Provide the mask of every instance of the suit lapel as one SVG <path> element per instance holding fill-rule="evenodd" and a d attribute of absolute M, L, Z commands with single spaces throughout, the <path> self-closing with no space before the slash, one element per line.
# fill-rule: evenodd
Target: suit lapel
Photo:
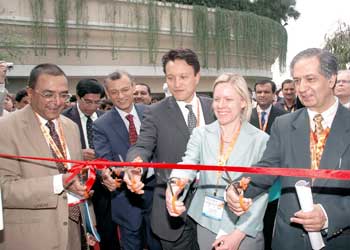
<path fill-rule="evenodd" d="M 178 129 L 176 130 L 183 135 L 187 141 L 189 137 L 190 136 L 189 131 L 183 116 L 181 111 L 178 105 L 175 100 L 175 98 L 171 96 L 168 100 L 168 104 L 169 114 L 172 114 L 167 117 L 172 120 L 172 124 L 176 124 L 175 125 Z"/>
<path fill-rule="evenodd" d="M 214 116 L 212 108 L 212 102 L 205 99 L 203 99 L 199 96 L 198 96 L 201 105 L 204 118 L 205 122 L 205 124 L 208 124 L 214 121 Z"/>
<path fill-rule="evenodd" d="M 120 115 L 116 109 L 114 108 L 111 110 L 112 114 L 112 121 L 110 125 L 111 127 L 111 131 L 114 131 L 122 140 L 120 141 L 124 142 L 128 142 L 129 138 L 128 131 Z"/>
<path fill-rule="evenodd" d="M 259 124 L 257 110 L 255 107 L 252 111 L 250 122 L 251 124 L 257 128 L 259 128 Z"/>
<path fill-rule="evenodd" d="M 309 168 L 311 163 L 310 152 L 310 146 L 309 148 L 310 142 L 309 135 L 310 131 L 308 114 L 305 108 L 297 115 L 296 119 L 292 122 L 292 126 L 293 130 L 291 132 L 291 145 L 297 145 L 296 147 L 292 147 L 294 163 L 296 168 Z"/>
<path fill-rule="evenodd" d="M 350 120 L 349 111 L 345 109 L 342 105 L 339 105 L 338 109 L 331 128 L 329 136 L 328 136 L 320 164 L 320 169 L 336 169 L 341 167 L 341 159 L 344 153 L 349 146 L 350 142 Z M 317 179 L 317 184 L 324 183 L 328 181 L 328 180 Z"/>
<path fill-rule="evenodd" d="M 27 105 L 23 111 L 23 116 L 21 116 L 22 122 L 21 122 L 23 131 L 26 138 L 24 138 L 22 143 L 26 144 L 33 149 L 29 151 L 34 153 L 32 156 L 41 157 L 52 158 L 53 156 L 49 147 L 41 130 L 39 121 L 35 114 L 30 105 Z M 56 173 L 57 169 L 55 162 L 45 162 L 45 164 L 54 167 L 50 171 L 54 170 Z"/>

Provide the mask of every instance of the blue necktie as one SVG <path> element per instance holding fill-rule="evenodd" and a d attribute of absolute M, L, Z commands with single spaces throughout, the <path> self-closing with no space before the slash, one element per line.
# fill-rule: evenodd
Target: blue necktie
<path fill-rule="evenodd" d="M 262 111 L 261 114 L 261 126 L 264 127 L 265 123 L 266 122 L 265 117 L 267 113 L 268 112 Z"/>

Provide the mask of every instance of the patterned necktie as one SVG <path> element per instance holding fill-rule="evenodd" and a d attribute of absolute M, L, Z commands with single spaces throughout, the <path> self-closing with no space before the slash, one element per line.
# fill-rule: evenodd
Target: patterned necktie
<path fill-rule="evenodd" d="M 92 126 L 93 122 L 91 118 L 91 117 L 86 115 L 87 119 L 86 126 L 87 135 L 88 143 L 89 148 L 94 149 L 93 140 L 93 133 Z"/>
<path fill-rule="evenodd" d="M 63 148 L 58 134 L 55 128 L 55 125 L 53 121 L 48 121 L 46 125 L 49 129 L 50 133 L 50 135 L 52 139 L 63 156 L 66 157 L 64 154 Z M 79 205 L 75 205 L 73 206 L 69 206 L 69 218 L 74 221 L 78 223 L 79 223 L 80 216 L 80 212 Z M 60 162 L 56 162 L 56 165 L 58 169 L 59 173 L 63 174 L 67 172 L 67 170 L 64 166 L 64 164 Z M 58 157 L 51 146 L 50 145 L 50 149 L 55 159 L 59 158 Z"/>
<path fill-rule="evenodd" d="M 197 120 L 192 108 L 192 105 L 191 104 L 188 104 L 184 106 L 189 110 L 187 121 L 189 123 L 187 123 L 189 131 L 189 132 L 191 135 L 194 128 L 195 128 L 197 124 Z"/>
<path fill-rule="evenodd" d="M 323 118 L 321 114 L 316 114 L 313 119 L 313 120 L 315 123 L 315 134 L 317 138 L 316 139 L 314 143 L 314 148 L 313 146 L 314 153 L 314 157 L 312 157 L 312 161 L 311 168 L 316 170 L 320 168 L 319 167 L 325 144 L 325 141 L 326 139 L 324 134 L 324 130 L 322 124 Z"/>
<path fill-rule="evenodd" d="M 266 120 L 265 119 L 267 112 L 263 111 L 261 113 L 261 123 L 262 129 L 264 127 Z"/>
<path fill-rule="evenodd" d="M 129 141 L 130 145 L 132 145 L 136 143 L 138 135 L 137 134 L 136 128 L 134 123 L 133 116 L 132 114 L 127 114 L 125 118 L 129 121 Z"/>

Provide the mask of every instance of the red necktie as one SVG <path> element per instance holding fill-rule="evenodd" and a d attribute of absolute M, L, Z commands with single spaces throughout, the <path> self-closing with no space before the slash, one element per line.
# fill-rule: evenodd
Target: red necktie
<path fill-rule="evenodd" d="M 128 114 L 127 116 L 126 114 L 126 118 L 129 122 L 129 139 L 130 145 L 131 145 L 135 144 L 137 140 L 137 135 L 138 137 L 137 133 L 133 118 L 133 115 L 132 114 Z"/>

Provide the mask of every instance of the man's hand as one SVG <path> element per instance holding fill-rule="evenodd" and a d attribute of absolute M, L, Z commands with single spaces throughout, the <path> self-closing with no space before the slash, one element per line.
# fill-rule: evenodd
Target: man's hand
<path fill-rule="evenodd" d="M 107 168 L 102 170 L 101 179 L 102 177 L 102 184 L 111 192 L 115 191 L 116 189 L 120 187 L 122 180 L 117 178 L 112 178 L 113 171 L 111 169 Z"/>
<path fill-rule="evenodd" d="M 312 211 L 308 212 L 304 212 L 301 210 L 295 213 L 293 217 L 289 220 L 294 223 L 297 223 L 303 225 L 304 229 L 309 232 L 318 232 L 322 230 L 325 225 L 327 218 L 319 204 L 314 204 L 313 209 Z"/>
<path fill-rule="evenodd" d="M 184 187 L 188 182 L 188 180 L 186 179 L 178 179 L 178 182 L 182 184 L 180 186 L 176 183 L 170 183 L 168 186 L 166 190 L 166 207 L 168 211 L 169 214 L 173 217 L 177 217 L 184 213 L 186 210 L 186 208 L 183 202 L 177 200 L 178 195 L 181 193 Z"/>
<path fill-rule="evenodd" d="M 246 234 L 237 229 L 230 234 L 221 236 L 217 239 L 216 239 L 212 245 L 213 248 L 215 248 L 215 250 L 238 250 L 242 240 L 245 238 Z"/>
<path fill-rule="evenodd" d="M 232 212 L 238 216 L 244 215 L 243 214 L 247 211 L 242 208 L 249 208 L 252 204 L 252 199 L 246 198 L 240 198 L 240 197 L 234 189 L 235 188 L 231 185 L 227 190 L 226 192 L 226 196 L 227 204 L 229 208 Z M 238 190 L 241 191 L 243 190 Z"/>
<path fill-rule="evenodd" d="M 87 161 L 91 161 L 95 159 L 96 158 L 95 151 L 92 149 L 89 148 L 81 150 L 83 151 L 83 159 Z"/>
<path fill-rule="evenodd" d="M 137 167 L 129 167 L 125 170 L 124 179 L 123 179 L 126 184 L 127 184 L 127 188 L 132 192 L 138 194 L 144 194 L 144 189 L 143 191 L 144 184 L 141 180 L 142 174 L 142 169 Z M 138 156 L 132 161 L 135 162 L 143 162 L 143 160 Z"/>
<path fill-rule="evenodd" d="M 66 183 L 66 181 L 69 177 L 71 174 L 69 173 L 67 173 L 62 175 L 62 182 L 65 189 L 73 193 L 82 197 L 90 196 L 87 194 L 87 190 L 85 185 L 81 183 L 78 176 L 76 176 L 68 183 Z"/>

